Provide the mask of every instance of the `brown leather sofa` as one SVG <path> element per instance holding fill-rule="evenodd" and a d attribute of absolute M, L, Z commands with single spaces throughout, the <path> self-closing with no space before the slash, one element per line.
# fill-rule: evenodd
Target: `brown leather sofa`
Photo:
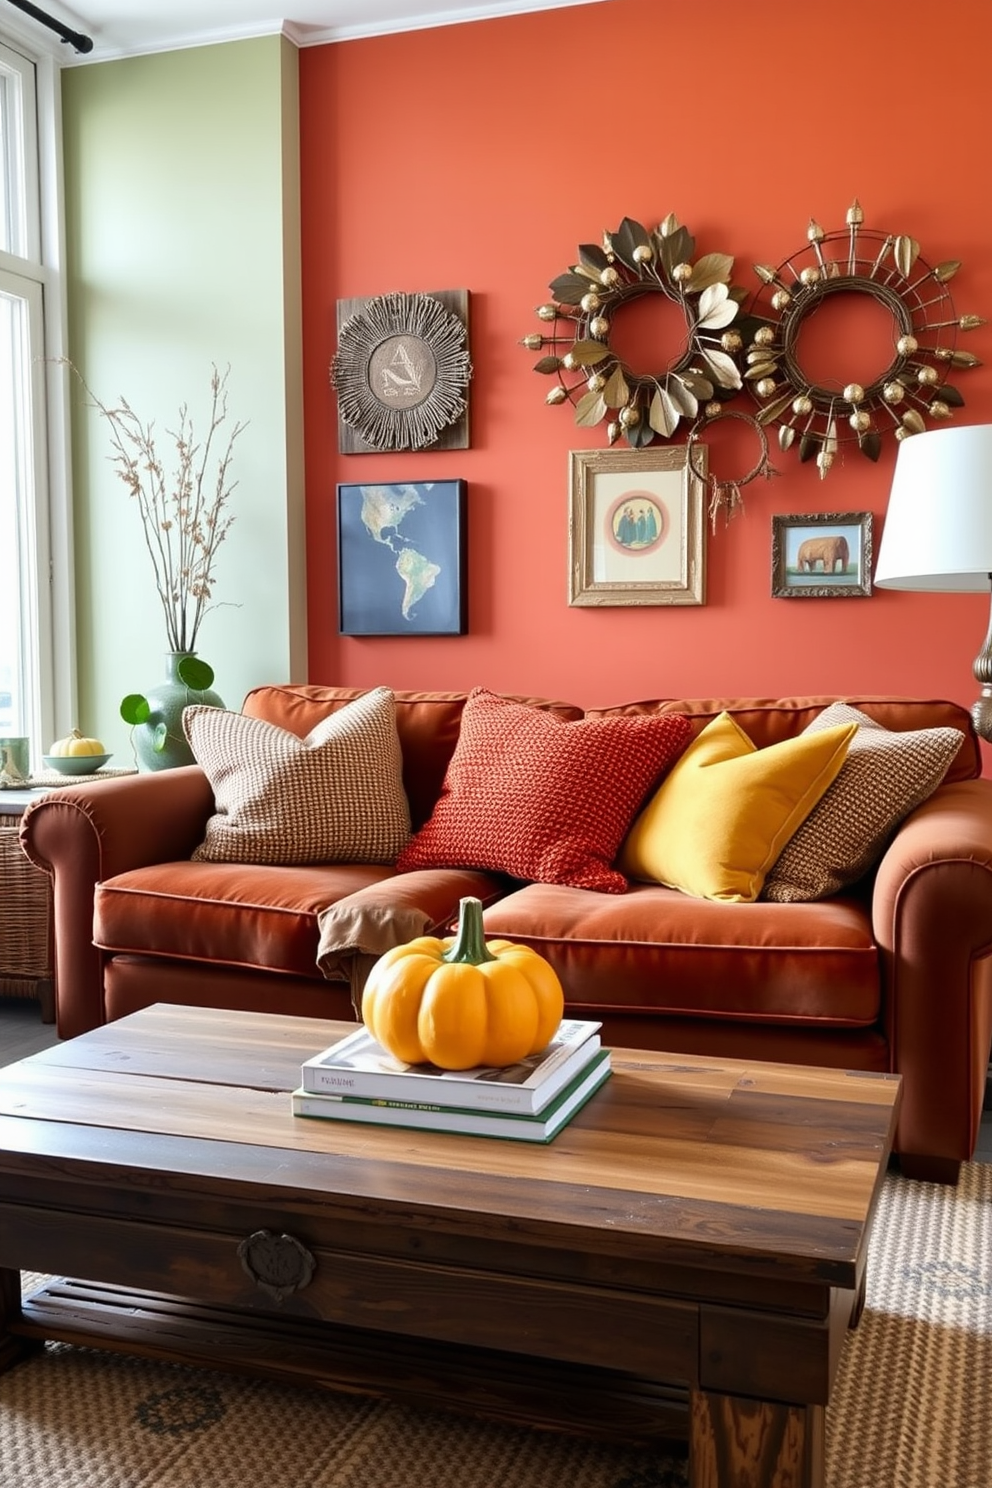
<path fill-rule="evenodd" d="M 21 837 L 28 856 L 53 879 L 56 999 L 59 1034 L 68 1038 L 156 1001 L 350 1018 L 374 949 L 344 935 L 329 953 L 321 937 L 328 911 L 343 925 L 410 907 L 430 930 L 448 927 L 464 894 L 476 894 L 486 905 L 486 932 L 529 943 L 549 959 L 563 981 L 569 1015 L 600 1019 L 609 1044 L 897 1073 L 903 1077 L 903 1100 L 896 1146 L 905 1173 L 951 1182 L 977 1140 L 992 1034 L 992 781 L 980 779 L 980 752 L 968 712 L 950 702 L 852 696 L 844 699 L 892 730 L 952 725 L 966 736 L 942 786 L 901 824 L 876 871 L 850 891 L 818 902 L 736 904 L 696 899 L 656 885 L 637 884 L 621 895 L 510 880 L 471 869 L 435 869 L 397 875 L 389 865 L 278 867 L 190 861 L 214 804 L 207 778 L 197 766 L 70 785 L 36 802 L 25 815 Z M 397 693 L 397 717 L 413 826 L 429 817 L 456 742 L 465 694 Z M 807 697 L 783 700 L 670 700 L 634 703 L 594 713 L 678 711 L 689 715 L 695 732 L 726 709 L 760 748 L 800 732 L 833 698 Z M 243 711 L 305 736 L 321 717 L 359 696 L 358 690 L 298 685 L 260 687 L 248 695 Z M 578 707 L 526 698 L 568 719 L 584 716 Z"/>

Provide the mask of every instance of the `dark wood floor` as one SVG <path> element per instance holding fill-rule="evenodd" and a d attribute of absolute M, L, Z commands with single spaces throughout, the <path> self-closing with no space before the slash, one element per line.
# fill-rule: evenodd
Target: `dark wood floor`
<path fill-rule="evenodd" d="M 38 1002 L 28 998 L 0 998 L 0 1065 L 11 1063 L 50 1046 L 58 1039 L 53 1025 L 42 1023 Z M 975 1155 L 976 1160 L 992 1163 L 992 1098 L 988 1098 Z"/>

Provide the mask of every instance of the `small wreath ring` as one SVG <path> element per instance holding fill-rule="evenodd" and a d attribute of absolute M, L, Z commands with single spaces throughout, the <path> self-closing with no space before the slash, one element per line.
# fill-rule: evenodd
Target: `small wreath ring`
<path fill-rule="evenodd" d="M 744 509 L 741 488 L 749 484 L 760 475 L 769 478 L 778 473 L 769 461 L 769 446 L 766 432 L 754 416 L 740 411 L 718 407 L 715 412 L 705 411 L 690 430 L 687 445 L 687 459 L 690 471 L 698 479 L 708 484 L 710 491 L 709 516 L 712 529 L 715 533 L 718 516 L 723 512 L 727 521 L 738 511 Z M 733 480 L 721 479 L 712 472 L 707 476 L 700 472 L 695 462 L 695 454 L 700 436 L 704 429 L 725 419 L 736 419 L 750 425 L 760 441 L 761 452 L 758 461 L 744 476 Z"/>

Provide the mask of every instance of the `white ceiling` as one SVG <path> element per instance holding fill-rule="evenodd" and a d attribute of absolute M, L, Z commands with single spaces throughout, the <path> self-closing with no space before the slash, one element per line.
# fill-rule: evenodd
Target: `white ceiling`
<path fill-rule="evenodd" d="M 72 0 L 72 5 L 56 0 L 32 0 L 33 4 L 74 31 L 90 36 L 95 46 L 84 56 L 5 0 L 0 0 L 0 24 L 47 47 L 66 65 L 283 32 L 299 46 L 311 45 L 581 4 L 605 3 L 609 0 Z"/>

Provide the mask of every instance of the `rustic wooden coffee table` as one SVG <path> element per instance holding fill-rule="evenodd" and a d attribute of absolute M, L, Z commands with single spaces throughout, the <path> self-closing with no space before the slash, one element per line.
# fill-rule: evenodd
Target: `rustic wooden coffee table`
<path fill-rule="evenodd" d="M 887 1076 L 614 1050 L 612 1079 L 549 1146 L 293 1118 L 287 1093 L 298 1082 L 300 1061 L 348 1032 L 348 1025 L 307 1019 L 157 1006 L 0 1070 L 0 1369 L 46 1338 L 493 1414 L 508 1419 L 657 1442 L 687 1432 L 693 1485 L 821 1488 L 825 1410 L 844 1338 L 862 1295 L 870 1225 L 894 1130 L 900 1081 Z M 49 1281 L 21 1307 L 18 1268 L 85 1280 Z"/>

